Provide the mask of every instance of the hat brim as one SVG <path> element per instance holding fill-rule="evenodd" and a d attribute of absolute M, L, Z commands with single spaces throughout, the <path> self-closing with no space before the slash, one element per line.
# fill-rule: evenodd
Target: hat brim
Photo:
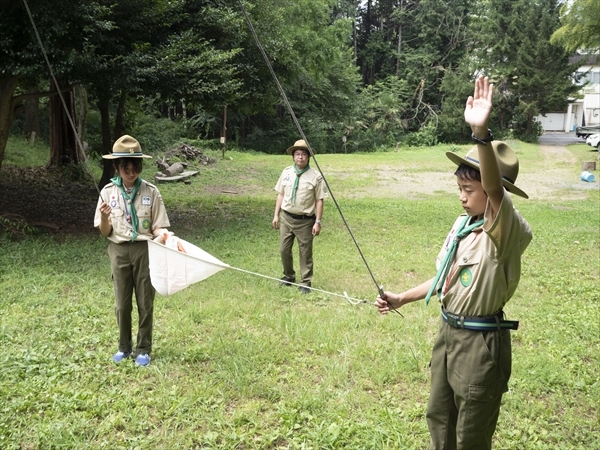
<path fill-rule="evenodd" d="M 301 146 L 292 146 L 286 150 L 286 153 L 289 155 L 293 155 L 294 151 L 297 150 L 301 150 L 305 151 L 309 154 L 309 158 L 311 155 L 312 157 L 311 152 L 308 148 L 309 147 Z"/>
<path fill-rule="evenodd" d="M 458 166 L 464 164 L 477 170 L 481 170 L 479 165 L 460 156 L 452 152 L 446 152 L 446 156 L 453 162 Z M 502 178 L 503 185 L 508 191 L 518 196 L 528 199 L 529 197 L 525 192 L 516 186 L 511 182 L 508 181 L 504 178 Z"/>
<path fill-rule="evenodd" d="M 147 158 L 152 159 L 152 156 L 148 155 L 145 155 L 141 153 L 133 153 L 126 152 L 122 153 L 113 153 L 101 156 L 105 159 L 109 159 L 132 158 Z"/>

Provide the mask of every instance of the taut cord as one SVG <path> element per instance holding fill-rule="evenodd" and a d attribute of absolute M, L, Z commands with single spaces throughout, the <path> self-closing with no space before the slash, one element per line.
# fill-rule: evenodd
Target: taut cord
<path fill-rule="evenodd" d="M 85 153 L 81 140 L 73 119 L 69 111 L 65 100 L 63 96 L 44 47 L 39 34 L 28 5 L 27 0 L 22 0 L 32 25 L 39 45 L 42 52 L 52 78 L 56 87 L 67 117 L 76 137 L 79 151 L 82 156 L 84 162 L 83 166 L 85 171 L 91 179 L 100 197 L 100 188 L 92 171 L 87 167 L 89 164 L 89 159 Z M 135 231 L 131 225 L 122 218 L 118 219 L 135 233 Z"/>
<path fill-rule="evenodd" d="M 292 285 L 307 288 L 313 291 L 321 292 L 330 295 L 344 298 L 353 305 L 355 305 L 363 303 L 367 303 L 367 300 L 362 299 L 358 299 L 351 297 L 349 297 L 345 291 L 343 295 L 338 293 L 330 292 L 325 290 L 314 288 L 310 286 L 303 285 L 291 282 L 286 282 L 287 285 Z M 249 274 L 281 282 L 280 278 L 277 278 L 246 270 L 228 265 L 225 267 L 232 269 Z"/>
<path fill-rule="evenodd" d="M 39 34 L 28 5 L 27 0 L 23 0 L 23 3 L 34 30 L 36 37 L 53 80 L 70 124 L 76 137 L 78 148 L 83 157 L 84 162 L 88 164 L 88 159 L 83 150 L 83 146 L 78 132 L 73 119 L 70 114 L 65 100 L 63 96 L 59 85 L 55 76 Z M 99 195 L 101 193 L 97 182 L 93 174 L 84 164 L 85 170 L 91 178 Z"/>
<path fill-rule="evenodd" d="M 382 287 L 378 284 L 370 267 L 355 237 L 350 228 L 323 172 L 315 156 L 315 154 L 298 121 L 291 105 L 273 69 L 269 59 L 260 42 L 243 4 L 241 0 L 238 0 L 239 4 L 256 43 L 267 65 L 272 76 L 275 81 L 286 106 L 299 133 L 306 143 L 314 162 L 322 176 L 329 193 L 341 217 L 343 222 L 349 233 L 382 299 L 386 299 Z M 89 161 L 83 150 L 83 146 L 73 119 L 70 114 L 66 103 L 42 42 L 28 5 L 27 0 L 22 0 L 34 30 L 35 35 L 55 85 L 66 115 L 76 137 L 78 146 L 86 165 Z M 85 168 L 86 171 L 91 178 L 99 195 L 101 193 L 97 182 L 92 172 Z M 398 310 L 394 309 L 393 310 L 402 316 Z M 340 295 L 330 293 L 326 291 L 321 291 L 334 295 Z M 348 295 L 343 296 L 350 301 Z M 361 303 L 365 301 L 355 301 Z M 310 288 L 314 290 L 319 289 Z"/>
<path fill-rule="evenodd" d="M 308 140 L 305 135 L 299 122 L 296 117 L 292 107 L 283 88 L 280 83 L 273 69 L 269 59 L 261 43 L 243 4 L 242 0 L 238 0 L 240 7 L 247 22 L 256 44 L 261 53 L 278 88 L 284 102 L 301 137 L 306 143 L 314 162 L 322 176 L 329 193 L 341 217 L 343 222 L 349 233 L 374 283 L 381 298 L 385 300 L 385 295 L 382 286 L 379 285 L 361 249 L 346 220 L 342 211 L 316 158 L 313 150 Z M 398 310 L 394 309 L 393 310 L 402 316 Z"/>

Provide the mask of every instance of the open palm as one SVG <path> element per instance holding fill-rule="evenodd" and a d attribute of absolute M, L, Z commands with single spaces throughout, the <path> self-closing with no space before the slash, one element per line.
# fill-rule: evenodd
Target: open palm
<path fill-rule="evenodd" d="M 493 85 L 489 83 L 488 77 L 479 76 L 475 83 L 474 95 L 469 97 L 467 100 L 464 113 L 465 121 L 470 125 L 472 129 L 487 128 L 487 124 L 490 116 L 492 107 Z"/>

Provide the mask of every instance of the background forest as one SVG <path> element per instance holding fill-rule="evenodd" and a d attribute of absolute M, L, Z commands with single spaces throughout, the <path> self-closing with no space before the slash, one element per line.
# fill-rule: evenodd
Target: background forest
<path fill-rule="evenodd" d="M 469 136 L 461 115 L 474 75 L 483 70 L 497 85 L 493 126 L 495 137 L 535 142 L 541 131 L 535 116 L 563 108 L 579 88 L 569 58 L 579 46 L 565 46 L 565 41 L 574 42 L 568 33 L 558 40 L 550 39 L 561 26 L 561 0 L 248 0 L 213 0 L 60 0 L 1 1 L 0 33 L 0 165 L 9 134 L 49 139 L 51 151 L 50 166 L 79 161 L 78 142 L 84 142 L 91 154 L 109 153 L 115 139 L 126 133 L 136 136 L 148 152 L 162 150 L 180 138 L 205 140 L 204 144 L 219 147 L 222 135 L 229 146 L 277 154 L 299 135 L 244 16 L 245 11 L 312 147 L 321 153 L 369 151 L 403 145 L 433 145 L 439 142 L 464 142 Z M 62 92 L 75 125 L 70 123 L 56 89 Z M 593 0 L 577 0 L 575 4 L 593 10 Z"/>

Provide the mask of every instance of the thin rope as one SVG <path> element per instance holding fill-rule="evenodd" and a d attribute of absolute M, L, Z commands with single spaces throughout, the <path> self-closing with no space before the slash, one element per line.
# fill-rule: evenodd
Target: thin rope
<path fill-rule="evenodd" d="M 28 5 L 27 0 L 23 0 L 23 3 L 27 12 L 39 45 L 42 52 L 52 78 L 57 89 L 57 92 L 60 98 L 64 109 L 77 141 L 79 153 L 82 155 L 84 163 L 83 166 L 85 171 L 91 179 L 98 194 L 101 195 L 98 183 L 92 171 L 88 167 L 89 163 L 89 159 L 83 149 L 83 145 L 80 139 L 80 137 L 73 119 L 69 112 L 66 102 L 63 96 L 59 85 L 55 76 L 44 46 L 42 42 L 30 10 Z M 133 227 L 121 216 L 118 220 L 128 228 L 133 231 Z"/>
<path fill-rule="evenodd" d="M 300 135 L 306 143 L 313 160 L 322 176 L 331 197 L 341 217 L 343 222 L 349 233 L 368 271 L 370 276 L 374 283 L 381 298 L 385 300 L 385 295 L 382 287 L 377 281 L 348 223 L 345 218 L 343 213 L 317 160 L 314 152 L 308 141 L 288 99 L 286 94 L 277 77 L 273 69 L 270 61 L 263 47 L 241 0 L 237 0 L 253 36 L 256 44 L 262 55 L 277 86 L 284 102 Z M 398 310 L 394 309 L 393 310 L 402 316 Z"/>
<path fill-rule="evenodd" d="M 257 45 L 268 67 L 271 74 L 275 81 L 286 106 L 301 136 L 306 143 L 313 160 L 322 176 L 329 193 L 341 217 L 343 222 L 349 233 L 381 297 L 385 297 L 382 286 L 378 284 L 372 271 L 344 215 L 317 160 L 315 154 L 298 121 L 291 105 L 273 69 L 269 59 L 265 52 L 241 0 L 238 1 Z M 35 33 L 39 45 L 55 85 L 66 115 L 68 119 L 77 141 L 79 151 L 83 157 L 85 165 L 89 162 L 87 156 L 83 150 L 83 146 L 73 119 L 69 111 L 65 100 L 60 89 L 60 86 L 56 78 L 27 2 L 27 0 L 22 0 Z M 352 304 L 366 303 L 366 300 L 355 299 L 348 296 L 345 291 L 343 295 L 319 289 L 293 283 L 288 283 L 291 285 L 303 286 L 315 291 L 322 292 L 330 295 L 342 297 Z M 85 170 L 91 178 L 99 195 L 101 193 L 97 182 L 92 172 L 85 166 Z M 275 280 L 279 279 L 229 266 L 233 269 L 266 278 Z M 394 309 L 398 314 L 402 315 L 400 312 Z"/>
<path fill-rule="evenodd" d="M 292 285 L 307 288 L 311 290 L 334 296 L 345 298 L 350 304 L 355 305 L 363 303 L 367 303 L 367 300 L 362 299 L 358 299 L 351 297 L 350 298 L 345 290 L 342 296 L 342 294 L 332 292 L 296 283 L 290 282 L 286 282 L 287 285 Z M 273 277 L 250 271 L 234 267 L 229 265 L 225 265 L 225 267 L 249 274 L 280 282 L 282 281 L 278 278 Z"/>
<path fill-rule="evenodd" d="M 53 80 L 68 119 L 76 138 L 78 146 L 78 150 L 83 157 L 84 163 L 84 169 L 91 178 L 99 195 L 101 193 L 97 182 L 93 174 L 86 166 L 88 162 L 87 156 L 83 150 L 83 146 L 73 119 L 70 114 L 65 100 L 63 96 L 58 82 L 55 76 L 39 34 L 28 5 L 27 0 L 22 0 L 32 25 L 36 37 Z"/>

